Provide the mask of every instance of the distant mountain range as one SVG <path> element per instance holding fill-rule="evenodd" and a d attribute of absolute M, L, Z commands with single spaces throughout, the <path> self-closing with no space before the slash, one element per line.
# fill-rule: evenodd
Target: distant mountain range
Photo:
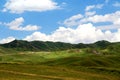
<path fill-rule="evenodd" d="M 15 40 L 9 43 L 3 44 L 0 45 L 1 47 L 14 49 L 20 51 L 18 50 L 23 51 L 50 51 L 63 50 L 71 48 L 73 48 L 73 44 L 68 43 L 56 42 L 52 42 L 46 41 L 48 42 L 38 41 L 34 41 L 30 42 L 21 40 Z"/>
<path fill-rule="evenodd" d="M 108 48 L 110 49 L 119 51 L 120 49 L 120 43 L 118 42 L 114 43 L 110 43 L 110 42 L 104 40 L 100 41 L 90 44 L 85 44 L 81 43 L 77 44 L 73 44 L 60 42 L 53 42 L 45 41 L 47 42 L 39 41 L 31 41 L 31 42 L 20 40 L 15 40 L 9 43 L 4 44 L 0 44 L 0 47 L 11 49 L 13 49 L 19 51 L 56 51 L 61 50 L 74 49 L 89 48 L 95 48 L 104 49 L 108 49 Z"/>

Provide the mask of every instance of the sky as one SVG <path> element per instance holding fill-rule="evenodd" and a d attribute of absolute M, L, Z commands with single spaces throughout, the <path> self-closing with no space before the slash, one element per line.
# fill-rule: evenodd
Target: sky
<path fill-rule="evenodd" d="M 35 41 L 33 40 L 42 41 L 46 41 L 61 42 L 72 43 L 76 44 L 77 43 L 91 43 L 102 40 L 106 40 L 112 42 L 119 42 L 120 40 L 120 0 L 1 0 L 0 3 L 0 44 L 8 43 L 16 39 L 20 40 Z"/>

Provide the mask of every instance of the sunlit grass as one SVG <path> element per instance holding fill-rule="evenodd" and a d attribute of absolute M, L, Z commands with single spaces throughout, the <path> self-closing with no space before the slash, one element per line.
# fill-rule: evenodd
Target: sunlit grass
<path fill-rule="evenodd" d="M 112 55 L 110 54 L 98 54 L 86 53 L 85 49 L 72 49 L 70 50 L 61 51 L 47 52 L 27 52 L 29 51 L 24 52 L 12 53 L 1 54 L 0 57 L 0 80 L 120 80 L 120 76 L 119 78 L 120 72 L 120 56 L 117 54 Z"/>

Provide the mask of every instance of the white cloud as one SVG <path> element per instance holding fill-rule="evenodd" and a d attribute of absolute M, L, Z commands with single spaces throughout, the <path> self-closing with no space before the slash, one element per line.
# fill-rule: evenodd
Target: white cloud
<path fill-rule="evenodd" d="M 111 24 L 113 25 L 107 25 L 97 26 L 97 29 L 106 30 L 112 30 L 119 29 L 120 27 L 120 25 L 115 25 Z"/>
<path fill-rule="evenodd" d="M 85 10 L 85 14 L 84 15 L 80 14 L 74 15 L 69 18 L 65 20 L 64 20 L 63 24 L 68 27 L 76 26 L 87 22 L 90 20 L 87 19 L 96 15 L 96 11 L 93 10 L 94 9 L 100 9 L 105 5 L 103 4 L 96 4 L 98 5 L 93 5 L 87 6 Z M 93 11 L 91 11 L 92 9 Z M 92 21 L 90 21 L 90 22 L 91 22 Z"/>
<path fill-rule="evenodd" d="M 49 35 L 43 34 L 45 33 L 37 32 L 32 33 L 34 34 L 29 35 L 23 39 L 26 40 L 31 41 L 35 40 L 46 41 L 51 41 L 55 42 L 59 41 L 62 42 L 77 43 L 91 43 L 101 40 L 107 40 L 112 42 L 119 41 L 120 41 L 120 36 L 119 38 L 120 34 L 120 30 L 116 31 L 118 32 L 112 33 L 112 32 L 108 30 L 108 31 L 103 32 L 99 29 L 98 29 L 95 27 L 90 23 L 86 24 L 79 25 L 77 28 L 74 29 L 70 28 L 60 27 L 55 31 L 51 34 Z"/>
<path fill-rule="evenodd" d="M 91 6 L 87 6 L 85 10 L 86 11 L 88 11 L 96 7 L 94 6 L 96 5 L 89 5 Z"/>
<path fill-rule="evenodd" d="M 118 29 L 118 30 L 115 34 L 114 32 L 114 36 L 112 40 L 112 41 L 116 42 L 120 42 L 120 29 Z"/>
<path fill-rule="evenodd" d="M 32 41 L 36 40 L 47 41 L 48 40 L 48 36 L 46 34 L 39 32 L 35 32 L 31 35 L 27 36 L 24 40 Z"/>
<path fill-rule="evenodd" d="M 78 14 L 76 15 L 75 15 L 69 18 L 64 21 L 64 25 L 68 26 L 69 27 L 74 26 L 79 24 L 76 24 L 80 22 L 78 21 L 84 17 L 82 16 L 84 15 Z"/>
<path fill-rule="evenodd" d="M 57 9 L 60 8 L 57 3 L 52 0 L 7 0 L 6 4 L 4 6 L 3 12 L 4 10 L 4 12 L 9 11 L 13 13 L 23 13 L 25 11 L 35 11 L 40 12 L 44 11 Z"/>
<path fill-rule="evenodd" d="M 91 12 L 86 12 L 85 15 L 80 15 L 83 16 L 79 18 L 79 17 L 76 16 L 80 14 L 74 15 L 74 16 L 78 17 L 76 19 L 72 19 L 73 16 L 69 18 L 64 21 L 64 25 L 69 27 L 70 25 L 70 27 L 75 26 L 79 26 L 77 25 L 88 23 L 88 22 L 97 24 L 98 23 L 111 23 L 107 25 L 100 25 L 99 28 L 102 27 L 101 29 L 105 30 L 105 29 L 109 30 L 110 29 L 116 29 L 120 28 L 120 11 L 117 11 L 113 13 L 102 15 L 97 15 L 95 11 Z"/>
<path fill-rule="evenodd" d="M 13 37 L 9 37 L 1 40 L 0 39 L 0 44 L 8 43 L 16 39 Z"/>
<path fill-rule="evenodd" d="M 90 5 L 86 7 L 85 11 L 89 11 L 93 9 L 100 9 L 105 5 L 103 4 L 98 4 L 96 5 Z"/>
<path fill-rule="evenodd" d="M 4 25 L 8 26 L 10 29 L 15 30 L 28 31 L 38 30 L 40 27 L 36 25 L 28 25 L 23 27 L 22 24 L 23 26 L 24 18 L 20 17 L 21 18 L 17 18 L 9 23 L 4 23 Z"/>
<path fill-rule="evenodd" d="M 112 24 L 110 25 L 104 25 L 100 26 L 105 30 L 106 29 L 116 29 L 120 28 L 120 11 L 117 11 L 114 13 L 102 15 L 95 15 L 91 17 L 89 17 L 80 21 L 85 22 L 99 23 L 107 23 L 108 22 Z"/>
<path fill-rule="evenodd" d="M 120 11 L 115 11 L 117 12 L 107 14 L 99 15 L 96 14 L 96 10 L 95 12 L 94 9 L 100 9 L 105 5 L 103 4 L 97 4 L 99 5 L 95 5 L 87 6 L 85 10 L 85 14 L 84 15 L 80 14 L 74 15 L 69 18 L 65 20 L 64 20 L 63 24 L 67 27 L 60 27 L 52 33 L 48 35 L 44 33 L 39 32 L 35 32 L 32 34 L 25 37 L 24 40 L 33 41 L 33 40 L 48 41 L 58 42 L 58 41 L 62 42 L 77 43 L 91 43 L 101 40 L 106 40 L 112 42 L 120 41 Z M 114 29 L 118 30 L 116 32 L 112 32 L 109 30 Z M 94 24 L 97 24 L 98 22 L 100 26 L 94 26 Z M 105 3 L 108 3 L 109 1 L 110 0 L 105 0 Z M 76 28 L 72 28 L 72 26 L 76 26 Z M 108 23 L 107 25 L 105 24 L 104 26 L 104 23 Z M 106 30 L 104 31 L 101 30 Z M 100 25 L 101 24 L 103 25 Z"/>
<path fill-rule="evenodd" d="M 112 5 L 116 7 L 120 7 L 120 2 L 116 2 Z"/>
<path fill-rule="evenodd" d="M 92 16 L 96 14 L 96 11 L 91 11 L 93 12 L 86 12 L 85 15 L 88 16 Z"/>
<path fill-rule="evenodd" d="M 119 24 L 118 21 L 120 18 L 120 11 L 117 11 L 114 13 L 102 15 L 95 15 L 91 17 L 88 17 L 85 22 L 90 21 L 94 23 L 105 22 L 110 22 L 114 24 Z"/>

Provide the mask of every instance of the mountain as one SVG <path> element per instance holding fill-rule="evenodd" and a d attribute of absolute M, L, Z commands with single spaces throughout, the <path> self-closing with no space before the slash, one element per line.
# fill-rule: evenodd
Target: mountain
<path fill-rule="evenodd" d="M 0 46 L 6 48 L 10 48 L 20 51 L 18 50 L 23 51 L 50 51 L 63 50 L 73 48 L 73 45 L 69 43 L 56 42 L 52 42 L 46 41 L 48 42 L 38 41 L 34 41 L 30 42 L 21 40 L 15 40 L 9 43 L 3 44 L 0 45 Z"/>
<path fill-rule="evenodd" d="M 100 48 L 105 49 L 103 48 L 107 48 L 109 45 L 113 44 L 107 41 L 103 40 L 102 41 L 98 41 L 94 43 L 94 46 Z"/>
<path fill-rule="evenodd" d="M 86 44 L 81 43 L 77 44 L 73 44 L 60 42 L 55 42 L 45 41 L 47 42 L 39 41 L 32 41 L 30 42 L 22 40 L 15 40 L 9 43 L 4 44 L 0 44 L 0 47 L 5 48 L 11 49 L 19 51 L 56 51 L 63 50 L 72 49 L 76 49 L 89 48 L 94 50 L 97 49 L 102 49 L 100 50 L 106 49 L 111 50 L 116 52 L 120 52 L 120 43 L 118 42 L 114 43 L 110 43 L 110 42 L 104 40 L 95 42 L 96 43 Z"/>
<path fill-rule="evenodd" d="M 85 44 L 81 43 L 74 45 L 75 48 L 97 48 L 104 49 L 108 47 L 108 46 L 112 44 L 113 43 L 107 42 L 109 41 L 101 40 L 103 41 L 98 41 L 94 43 L 89 44 Z"/>

